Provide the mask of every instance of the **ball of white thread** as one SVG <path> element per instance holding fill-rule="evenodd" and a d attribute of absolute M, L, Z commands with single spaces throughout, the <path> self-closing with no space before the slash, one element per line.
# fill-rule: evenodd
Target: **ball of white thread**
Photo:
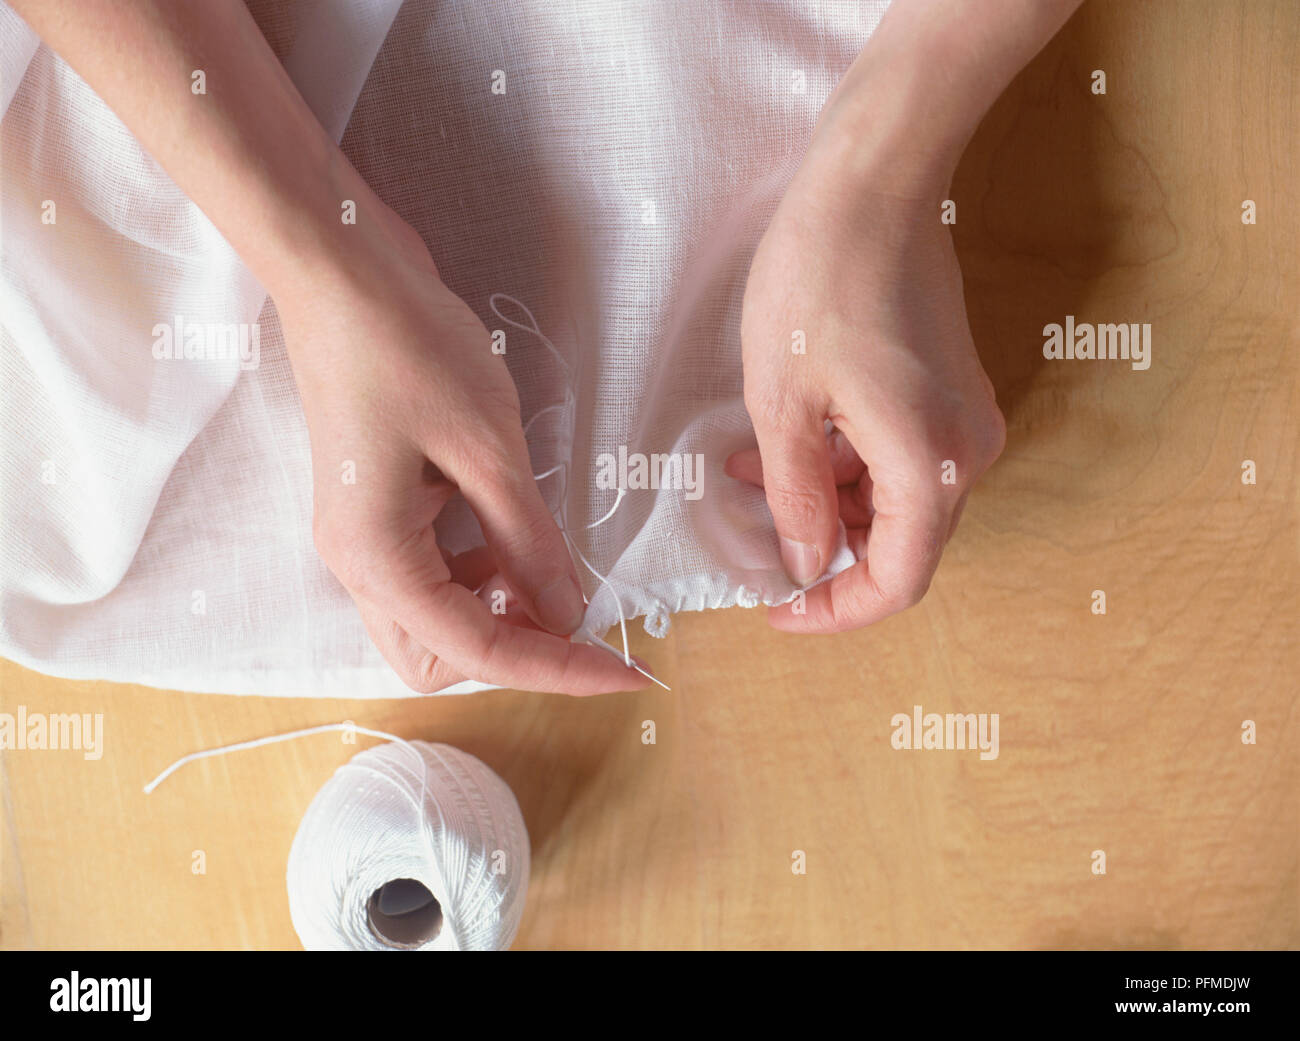
<path fill-rule="evenodd" d="M 338 769 L 313 799 L 294 838 L 287 865 L 287 883 L 292 923 L 306 949 L 502 950 L 510 946 L 522 917 L 530 866 L 528 835 L 517 801 L 506 783 L 476 757 L 448 745 L 416 741 L 384 744 L 362 751 Z M 402 943 L 383 937 L 372 916 L 381 890 L 402 879 L 418 881 L 438 903 L 424 908 L 423 933 Z"/>

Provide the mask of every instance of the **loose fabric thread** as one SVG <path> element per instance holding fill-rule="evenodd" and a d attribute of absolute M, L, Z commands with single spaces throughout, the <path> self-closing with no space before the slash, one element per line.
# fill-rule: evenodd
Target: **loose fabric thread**
<path fill-rule="evenodd" d="M 515 328 L 535 335 L 560 365 L 564 376 L 564 401 L 541 409 L 524 426 L 525 436 L 536 421 L 544 415 L 557 411 L 564 415 L 571 445 L 576 396 L 573 386 L 573 370 L 553 342 L 543 333 L 534 315 L 522 302 L 507 294 L 496 292 L 489 297 L 489 306 L 498 319 Z M 575 543 L 567 523 L 568 479 L 569 463 L 565 460 L 539 474 L 533 474 L 535 480 L 541 480 L 558 473 L 562 481 L 557 510 L 560 531 L 571 552 L 612 594 L 618 611 L 620 632 L 623 646 L 622 658 L 625 665 L 634 669 L 664 689 L 672 689 L 632 660 L 622 599 L 608 577 L 597 570 Z M 581 628 L 574 636 L 584 642 L 617 654 L 617 650 L 585 628 Z M 585 525 L 584 530 L 594 529 L 612 518 L 624 499 L 627 490 L 620 487 L 613 506 L 598 521 Z M 526 316 L 531 325 L 524 325 L 503 314 L 497 301 L 507 301 Z M 590 603 L 584 592 L 584 602 Z"/>

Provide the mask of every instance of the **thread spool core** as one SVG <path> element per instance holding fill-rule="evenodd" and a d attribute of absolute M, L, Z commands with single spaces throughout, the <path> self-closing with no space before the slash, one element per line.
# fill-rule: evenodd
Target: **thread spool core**
<path fill-rule="evenodd" d="M 415 949 L 435 939 L 440 933 L 444 921 L 440 903 L 427 887 L 416 879 L 400 878 L 386 883 L 372 893 L 367 904 L 368 924 L 373 935 L 387 946 L 403 949 Z"/>

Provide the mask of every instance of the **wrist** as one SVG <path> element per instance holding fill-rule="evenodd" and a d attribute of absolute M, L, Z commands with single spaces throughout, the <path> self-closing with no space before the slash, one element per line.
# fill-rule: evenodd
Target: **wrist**
<path fill-rule="evenodd" d="M 191 173 L 184 183 L 282 312 L 316 304 L 328 293 L 371 282 L 378 285 L 402 264 L 433 265 L 419 235 L 377 196 L 305 106 L 292 106 L 274 121 L 276 141 L 256 148 L 242 147 L 240 133 L 267 135 L 271 132 L 259 123 L 244 131 L 221 124 L 214 134 L 216 158 L 202 181 Z"/>
<path fill-rule="evenodd" d="M 239 250 L 276 302 L 305 295 L 317 296 L 340 283 L 362 282 L 405 259 L 409 261 L 416 248 L 428 258 L 418 234 L 407 225 L 369 188 L 341 154 L 327 162 L 328 175 L 318 178 L 318 189 L 309 196 L 282 200 L 255 248 Z"/>
<path fill-rule="evenodd" d="M 383 299 L 408 288 L 427 293 L 431 282 L 440 285 L 440 276 L 419 233 L 381 200 L 339 153 L 340 170 L 331 162 L 329 175 L 320 179 L 323 191 L 310 205 L 295 204 L 273 234 L 265 237 L 254 272 L 274 300 L 287 328 L 318 313 L 331 302 Z M 293 357 L 304 345 L 291 338 L 290 353 Z"/>
<path fill-rule="evenodd" d="M 806 162 L 825 171 L 851 191 L 918 201 L 944 197 L 962 152 L 979 121 L 979 113 L 971 114 L 962 105 L 945 111 L 934 90 L 933 75 L 915 60 L 893 60 L 890 56 L 871 53 L 869 47 L 837 88 L 818 119 Z"/>
<path fill-rule="evenodd" d="M 1014 77 L 1080 4 L 1079 0 L 909 0 L 891 5 L 867 44 L 832 95 L 819 120 L 810 152 L 849 184 L 890 195 L 929 200 L 945 195 L 961 155 L 985 113 Z"/>

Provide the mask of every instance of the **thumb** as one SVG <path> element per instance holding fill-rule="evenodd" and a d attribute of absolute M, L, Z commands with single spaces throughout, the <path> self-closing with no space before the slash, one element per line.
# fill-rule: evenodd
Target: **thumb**
<path fill-rule="evenodd" d="M 793 412 L 787 400 L 778 415 L 768 411 L 755 416 L 755 428 L 762 464 L 764 490 L 780 541 L 781 560 L 788 577 L 797 586 L 807 586 L 821 576 L 830 560 L 838 528 L 838 500 L 822 417 L 809 408 Z"/>
<path fill-rule="evenodd" d="M 533 478 L 526 441 L 518 425 L 479 440 L 475 452 L 479 459 L 471 474 L 456 474 L 458 487 L 475 514 L 499 569 L 529 617 L 538 625 L 556 634 L 569 635 L 579 627 L 586 609 L 567 546 Z"/>

